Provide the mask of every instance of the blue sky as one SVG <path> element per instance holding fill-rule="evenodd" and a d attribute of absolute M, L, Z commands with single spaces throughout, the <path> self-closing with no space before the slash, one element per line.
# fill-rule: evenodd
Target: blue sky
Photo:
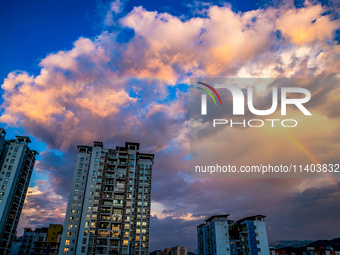
<path fill-rule="evenodd" d="M 0 74 L 2 79 L 6 77 L 8 73 L 14 70 L 26 70 L 36 74 L 40 71 L 37 66 L 42 58 L 48 54 L 62 50 L 67 50 L 72 48 L 72 42 L 81 36 L 92 37 L 96 35 L 96 29 L 98 18 L 96 11 L 98 7 L 95 1 L 58 1 L 2 1 L 0 10 L 1 22 L 0 32 L 3 39 L 0 43 L 1 48 L 0 53 L 1 59 L 7 61 L 1 61 Z"/>
<path fill-rule="evenodd" d="M 25 70 L 31 73 L 38 74 L 41 69 L 37 66 L 42 58 L 51 53 L 63 50 L 68 50 L 72 48 L 72 43 L 81 36 L 91 38 L 96 36 L 101 30 L 103 26 L 102 14 L 106 12 L 109 7 L 110 1 L 88 0 L 81 1 L 51 0 L 45 1 L 41 0 L 25 1 L 12 0 L 14 1 L 2 1 L 0 4 L 0 23 L 1 21 L 0 33 L 4 39 L 0 41 L 0 57 L 2 60 L 0 66 L 0 75 L 1 79 L 5 78 L 10 71 L 17 70 Z M 127 1 L 123 11 L 127 13 L 132 10 L 134 6 L 142 6 L 150 11 L 167 12 L 174 15 L 190 18 L 192 14 L 190 11 L 190 5 L 194 5 L 194 1 L 179 1 L 168 0 L 164 1 Z M 231 1 L 233 8 L 238 11 L 246 11 L 255 9 L 264 4 L 264 1 Z M 221 5 L 221 1 L 213 1 L 212 3 Z"/>

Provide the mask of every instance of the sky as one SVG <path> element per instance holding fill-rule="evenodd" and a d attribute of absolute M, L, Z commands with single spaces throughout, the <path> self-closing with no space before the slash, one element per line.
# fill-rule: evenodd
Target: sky
<path fill-rule="evenodd" d="M 338 1 L 233 1 L 229 2 L 169 1 L 77 1 L 35 0 L 31 1 L 1 1 L 0 6 L 0 43 L 1 113 L 0 122 L 7 132 L 7 139 L 19 134 L 34 138 L 30 147 L 39 153 L 18 227 L 18 233 L 25 227 L 39 227 L 54 223 L 63 223 L 72 177 L 77 144 L 91 145 L 93 141 L 103 141 L 106 148 L 124 145 L 125 140 L 140 142 L 142 151 L 156 154 L 153 171 L 150 251 L 178 245 L 187 246 L 189 251 L 196 251 L 196 227 L 208 217 L 215 214 L 230 214 L 230 218 L 235 220 L 254 214 L 265 214 L 269 241 L 330 239 L 340 236 L 340 184 L 338 180 L 300 178 L 294 179 L 192 179 L 189 172 L 190 135 L 189 130 L 189 85 L 191 77 L 266 77 L 270 78 L 287 77 L 338 77 L 340 49 L 338 39 L 340 26 Z M 325 93 L 321 85 L 313 90 L 321 99 L 327 97 L 327 102 L 313 107 L 326 119 L 320 119 L 334 124 L 327 139 L 317 139 L 316 147 L 339 142 L 339 93 Z M 318 130 L 309 133 L 312 140 L 317 136 Z M 339 150 L 334 150 L 333 156 L 339 159 Z"/>

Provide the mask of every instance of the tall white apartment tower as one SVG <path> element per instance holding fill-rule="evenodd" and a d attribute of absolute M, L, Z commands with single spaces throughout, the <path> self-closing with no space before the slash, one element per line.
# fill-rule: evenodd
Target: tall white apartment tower
<path fill-rule="evenodd" d="M 122 254 L 145 255 L 149 254 L 149 234 L 152 169 L 154 154 L 139 153 L 139 143 L 126 142 L 124 147 L 117 147 L 113 149 L 105 149 L 102 142 L 94 142 L 94 146 L 79 146 L 75 165 L 71 189 L 66 213 L 59 254 Z"/>
<path fill-rule="evenodd" d="M 6 133 L 4 129 L 0 127 L 0 207 L 0 254 L 9 254 L 11 246 L 14 241 L 18 222 L 20 217 L 26 194 L 35 162 L 36 151 L 29 149 L 28 144 L 31 142 L 29 137 L 23 136 L 16 136 L 16 139 L 6 140 L 5 137 Z"/>

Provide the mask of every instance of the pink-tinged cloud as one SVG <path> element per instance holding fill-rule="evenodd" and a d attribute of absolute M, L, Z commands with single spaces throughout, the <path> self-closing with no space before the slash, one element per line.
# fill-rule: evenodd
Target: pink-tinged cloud
<path fill-rule="evenodd" d="M 37 227 L 45 227 L 52 223 L 59 223 L 63 224 L 67 202 L 61 195 L 56 194 L 52 187 L 52 185 L 46 182 L 38 181 L 34 187 L 29 187 L 27 193 L 24 205 L 18 226 L 18 235 L 21 235 L 23 231 L 23 228 L 30 228 L 34 229 Z"/>
<path fill-rule="evenodd" d="M 320 5 L 309 5 L 299 9 L 283 5 L 280 9 L 270 8 L 240 13 L 233 12 L 229 6 L 223 7 L 211 6 L 206 12 L 206 17 L 200 17 L 184 20 L 166 13 L 149 12 L 141 7 L 136 7 L 128 14 L 119 20 L 120 26 L 134 29 L 135 36 L 127 43 L 116 42 L 117 32 L 112 33 L 104 32 L 94 39 L 80 38 L 75 42 L 73 49 L 50 54 L 40 61 L 41 73 L 35 77 L 23 72 L 11 72 L 2 85 L 4 92 L 3 114 L 0 121 L 13 125 L 22 125 L 39 138 L 48 140 L 48 144 L 63 149 L 68 149 L 70 145 L 81 141 L 88 143 L 99 134 L 101 139 L 112 138 L 128 130 L 139 128 L 144 130 L 146 122 L 141 120 L 152 117 L 155 111 L 161 111 L 170 118 L 178 107 L 177 98 L 172 103 L 164 103 L 164 99 L 168 93 L 166 87 L 181 82 L 188 82 L 189 74 L 196 76 L 257 75 L 279 76 L 288 75 L 314 75 L 331 71 L 336 62 L 334 55 L 339 51 L 339 47 L 325 44 L 325 40 L 330 40 L 339 24 L 327 15 L 320 16 L 323 9 Z M 306 39 L 295 42 L 290 33 L 296 20 L 305 28 Z M 289 38 L 293 44 L 280 46 L 282 42 L 275 34 L 277 29 L 281 29 L 283 36 Z M 159 147 L 164 149 L 168 143 L 176 134 L 172 131 L 167 138 L 163 137 L 164 144 Z M 172 104 L 170 112 L 163 110 Z M 314 41 L 313 45 L 303 45 Z M 310 19 L 317 19 L 313 24 Z M 49 137 L 41 138 L 42 134 Z"/>
<path fill-rule="evenodd" d="M 292 43 L 297 44 L 304 44 L 318 41 L 318 42 L 332 39 L 334 35 L 334 31 L 340 27 L 340 23 L 339 20 L 332 20 L 329 15 L 323 15 L 324 11 L 321 5 L 310 5 L 306 8 L 296 9 L 290 9 L 282 13 L 277 22 L 277 27 Z"/>

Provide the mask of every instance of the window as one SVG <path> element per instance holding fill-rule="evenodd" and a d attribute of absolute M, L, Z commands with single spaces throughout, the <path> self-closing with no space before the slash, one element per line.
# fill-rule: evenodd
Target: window
<path fill-rule="evenodd" d="M 69 224 L 68 227 L 68 229 L 72 229 L 73 225 L 71 224 Z"/>
<path fill-rule="evenodd" d="M 11 166 L 10 164 L 8 167 L 8 170 L 12 170 L 13 168 L 12 164 Z"/>
<path fill-rule="evenodd" d="M 87 252 L 86 251 L 86 247 L 84 246 L 82 246 L 81 251 L 83 253 Z"/>
<path fill-rule="evenodd" d="M 69 249 L 70 248 L 64 248 L 64 253 L 68 253 Z"/>
<path fill-rule="evenodd" d="M 11 159 L 10 162 L 10 164 L 13 164 L 15 160 L 16 159 Z"/>
<path fill-rule="evenodd" d="M 71 237 L 71 232 L 67 232 L 67 237 Z"/>
<path fill-rule="evenodd" d="M 18 152 L 19 147 L 15 147 L 14 150 L 14 152 Z"/>
<path fill-rule="evenodd" d="M 3 197 L 4 196 L 4 192 L 0 192 L 0 197 Z"/>
<path fill-rule="evenodd" d="M 74 217 L 71 216 L 69 219 L 70 222 L 73 222 L 74 221 Z"/>
<path fill-rule="evenodd" d="M 6 190 L 6 185 L 3 185 L 2 188 L 2 190 Z"/>
<path fill-rule="evenodd" d="M 87 238 L 83 238 L 83 244 L 86 244 L 87 242 Z"/>
<path fill-rule="evenodd" d="M 7 172 L 6 175 L 6 177 L 10 177 L 11 173 L 9 172 Z"/>
<path fill-rule="evenodd" d="M 261 252 L 261 250 L 262 249 L 258 248 L 258 252 Z"/>
<path fill-rule="evenodd" d="M 69 245 L 70 244 L 70 240 L 67 239 L 65 242 L 65 245 Z"/>

